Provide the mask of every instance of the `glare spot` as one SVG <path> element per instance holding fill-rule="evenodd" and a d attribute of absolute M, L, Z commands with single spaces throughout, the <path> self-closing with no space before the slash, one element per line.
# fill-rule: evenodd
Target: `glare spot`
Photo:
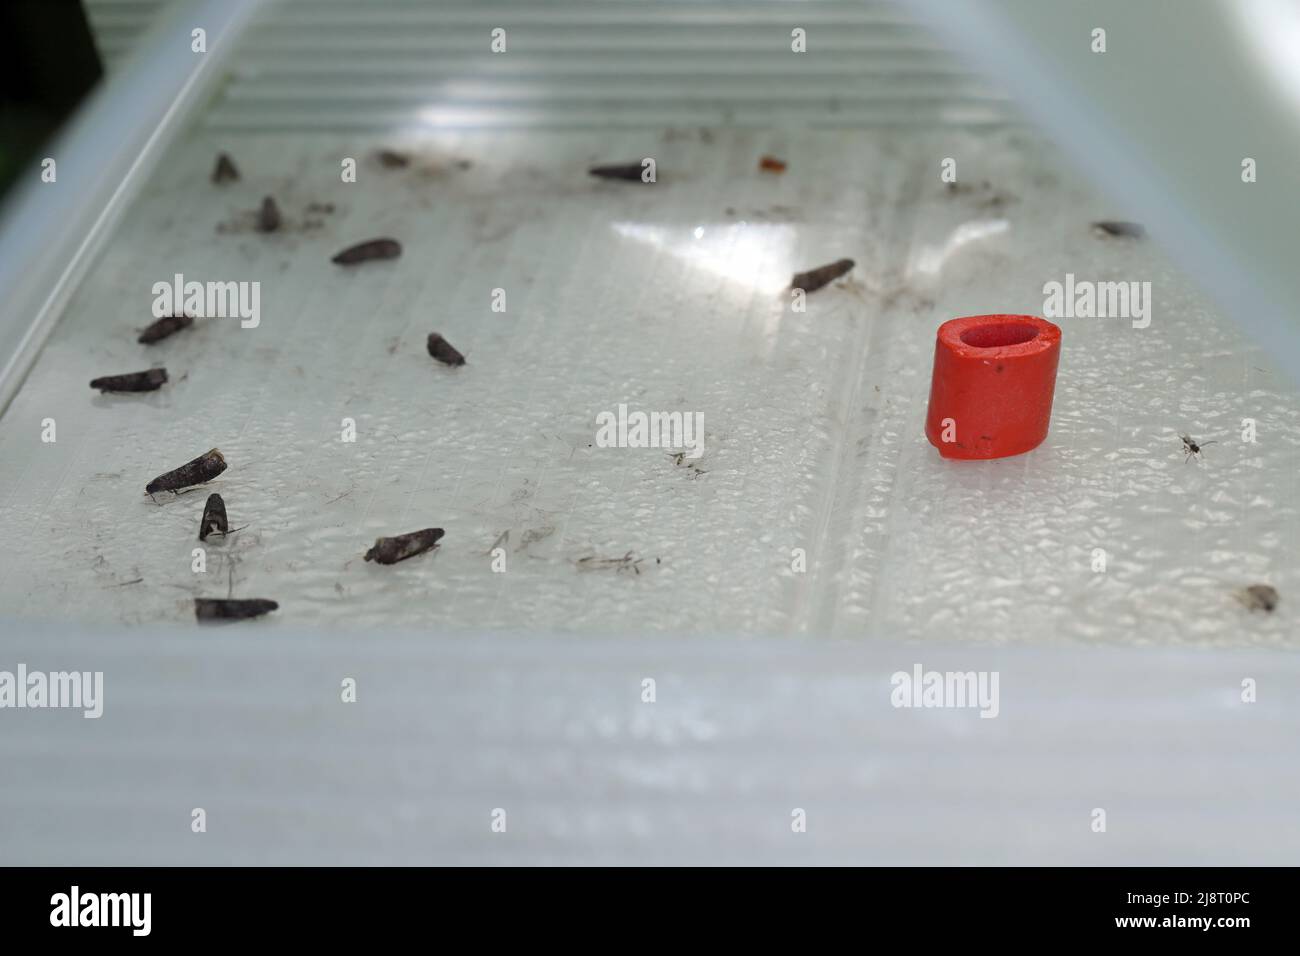
<path fill-rule="evenodd" d="M 792 271 L 792 257 L 795 241 L 795 227 L 785 223 L 760 223 L 750 224 L 720 223 L 709 227 L 668 227 L 635 222 L 614 222 L 611 227 L 619 236 L 639 241 L 660 249 L 699 268 L 731 281 L 764 293 L 774 294 L 787 287 Z"/>

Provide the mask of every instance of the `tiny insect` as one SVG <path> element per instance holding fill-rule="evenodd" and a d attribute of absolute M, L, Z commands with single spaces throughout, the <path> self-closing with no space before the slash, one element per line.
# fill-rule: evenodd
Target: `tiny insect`
<path fill-rule="evenodd" d="M 1270 614 L 1276 608 L 1280 601 L 1279 593 L 1274 587 L 1264 584 L 1255 584 L 1236 592 L 1236 598 L 1251 611 L 1263 611 Z"/>
<path fill-rule="evenodd" d="M 784 173 L 788 167 L 786 162 L 770 155 L 763 155 L 759 161 L 759 169 L 763 171 L 777 174 Z"/>
<path fill-rule="evenodd" d="M 229 531 L 228 520 L 224 501 L 220 494 L 211 493 L 206 501 L 200 524 L 199 540 L 204 541 L 212 534 L 228 535 Z"/>
<path fill-rule="evenodd" d="M 229 599 L 195 598 L 195 614 L 198 621 L 240 620 L 258 617 L 278 609 L 278 602 L 267 599 Z"/>
<path fill-rule="evenodd" d="M 274 232 L 280 228 L 282 221 L 281 213 L 273 197 L 267 195 L 263 200 L 259 211 L 257 225 L 258 231 L 265 233 Z"/>
<path fill-rule="evenodd" d="M 145 492 L 150 495 L 163 491 L 173 491 L 204 483 L 220 475 L 228 467 L 223 455 L 218 449 L 214 448 L 204 454 L 171 471 L 158 476 L 147 484 Z"/>
<path fill-rule="evenodd" d="M 184 329 L 192 327 L 194 320 L 192 316 L 182 314 L 162 317 L 145 328 L 136 341 L 141 344 L 154 344 Z"/>
<path fill-rule="evenodd" d="M 223 152 L 218 155 L 211 179 L 213 183 L 222 183 L 240 180 L 240 175 L 229 155 Z"/>
<path fill-rule="evenodd" d="M 845 258 L 824 266 L 806 272 L 795 274 L 791 283 L 791 289 L 800 289 L 807 293 L 811 293 L 825 286 L 849 272 L 856 265 L 852 259 Z"/>
<path fill-rule="evenodd" d="M 635 163 L 602 165 L 589 168 L 588 174 L 599 178 L 642 182 L 643 166 L 641 162 Z"/>
<path fill-rule="evenodd" d="M 410 158 L 408 154 L 388 149 L 378 150 L 376 155 L 379 162 L 383 167 L 391 169 L 408 167 L 410 163 Z"/>
<path fill-rule="evenodd" d="M 1141 238 L 1146 235 L 1145 227 L 1138 223 L 1122 221 L 1099 221 L 1091 224 L 1100 235 L 1112 237 Z"/>
<path fill-rule="evenodd" d="M 437 332 L 429 334 L 427 341 L 427 349 L 430 355 L 438 361 L 449 366 L 463 366 L 466 362 L 464 356 Z"/>
<path fill-rule="evenodd" d="M 381 260 L 397 258 L 403 250 L 399 242 L 390 238 L 380 238 L 367 241 L 350 247 L 335 255 L 331 261 L 337 264 L 350 265 L 373 260 Z"/>
<path fill-rule="evenodd" d="M 364 554 L 364 560 L 368 562 L 373 561 L 380 564 L 390 565 L 428 551 L 437 546 L 438 541 L 444 536 L 444 530 L 440 528 L 429 528 L 414 532 L 391 537 L 381 537 L 376 539 L 375 544 Z"/>
<path fill-rule="evenodd" d="M 91 381 L 89 386 L 104 392 L 142 392 L 156 390 L 169 380 L 166 368 L 153 368 L 144 371 L 132 373 L 100 377 Z"/>
<path fill-rule="evenodd" d="M 682 466 L 685 462 L 685 457 L 688 452 L 683 451 L 670 454 L 667 457 L 674 461 L 675 466 Z M 691 478 L 696 480 L 700 476 L 709 472 L 692 463 L 687 467 L 692 473 Z"/>
<path fill-rule="evenodd" d="M 619 573 L 631 570 L 636 574 L 640 574 L 639 566 L 645 558 L 633 558 L 634 552 L 630 551 L 623 556 L 615 558 L 602 558 L 592 555 L 578 559 L 575 563 L 580 571 L 613 570 Z M 662 563 L 656 558 L 656 564 Z"/>
<path fill-rule="evenodd" d="M 1199 458 L 1203 448 L 1208 445 L 1218 443 L 1215 439 L 1207 442 L 1197 442 L 1185 434 L 1180 434 L 1186 453 L 1185 463 L 1194 457 Z"/>

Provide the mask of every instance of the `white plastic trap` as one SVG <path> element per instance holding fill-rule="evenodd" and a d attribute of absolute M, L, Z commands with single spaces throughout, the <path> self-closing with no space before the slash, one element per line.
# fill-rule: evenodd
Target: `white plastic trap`
<path fill-rule="evenodd" d="M 457 5 L 286 3 L 240 37 L 218 93 L 168 116 L 182 131 L 130 181 L 134 194 L 46 302 L 48 338 L 9 326 L 21 361 L 0 385 L 12 398 L 0 419 L 0 593 L 8 654 L 32 666 L 105 670 L 105 717 L 36 711 L 0 721 L 0 849 L 4 862 L 1285 862 L 1294 859 L 1294 714 L 1300 428 L 1294 384 L 1162 254 L 1162 239 L 1100 238 L 1089 224 L 1137 214 L 1095 194 L 1042 135 L 1018 124 L 924 32 L 889 4 L 669 4 L 670 17 L 627 4 Z M 1042 313 L 1046 282 L 1149 280 L 1149 320 L 1067 318 L 1051 435 L 1034 453 L 996 462 L 944 462 L 922 435 L 935 328 L 947 318 L 986 311 Z M 151 349 L 136 344 L 159 281 L 258 281 L 260 324 L 213 318 Z M 891 708 L 890 674 L 916 665 L 1002 673 L 1001 715 Z M 206 571 L 192 571 L 204 493 L 149 499 L 144 483 L 215 445 L 231 465 L 216 482 L 238 534 L 205 547 Z M 679 462 L 664 448 L 596 448 L 597 416 L 619 408 L 703 415 L 703 457 Z M 387 568 L 361 560 L 374 538 L 433 525 L 447 529 L 438 551 Z M 271 616 L 219 631 L 193 622 L 194 596 L 275 598 Z M 147 396 L 96 396 L 87 381 L 160 361 L 172 381 Z M 786 289 L 792 274 L 847 255 L 856 269 L 793 313 Z M 346 271 L 328 262 L 343 247 L 378 235 L 401 240 L 402 258 Z M 94 10 L 117 63 L 140 7 L 100 0 Z M 787 20 L 798 13 L 827 39 L 827 56 L 791 66 Z M 656 184 L 594 181 L 587 166 L 652 156 Z M 1250 613 L 1233 594 L 1263 580 L 1283 595 L 1275 614 Z M 288 222 L 275 236 L 247 228 L 263 195 L 275 196 Z M 442 332 L 469 360 L 449 370 L 424 353 L 427 333 Z M 518 57 L 491 60 L 485 37 L 504 16 Z M 221 188 L 207 180 L 218 151 L 232 155 L 243 179 Z M 201 837 L 187 829 L 195 805 L 223 821 Z M 512 839 L 494 840 L 488 813 L 510 810 Z M 809 810 L 807 840 L 791 843 L 791 808 Z M 378 148 L 408 150 L 409 168 L 383 169 Z M 1217 443 L 1189 462 L 1178 433 Z M 943 158 L 957 157 L 961 190 L 939 181 Z M 1111 812 L 1108 835 L 1089 829 L 1094 807 Z M 757 169 L 764 153 L 788 161 L 781 176 Z M 344 678 L 358 680 L 358 704 L 339 703 Z M 358 183 L 339 181 L 344 157 L 358 159 Z M 1242 680 L 1258 682 L 1259 703 L 1243 703 Z"/>

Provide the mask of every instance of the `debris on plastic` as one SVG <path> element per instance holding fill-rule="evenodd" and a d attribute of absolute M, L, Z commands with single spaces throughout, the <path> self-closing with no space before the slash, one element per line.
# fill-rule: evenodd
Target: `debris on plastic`
<path fill-rule="evenodd" d="M 1105 237 L 1142 238 L 1146 235 L 1145 227 L 1139 223 L 1123 221 L 1098 221 L 1091 224 L 1098 235 Z"/>
<path fill-rule="evenodd" d="M 410 164 L 410 158 L 409 154 L 389 149 L 383 149 L 378 151 L 376 155 L 379 162 L 384 168 L 392 169 L 407 168 Z"/>
<path fill-rule="evenodd" d="M 641 573 L 639 565 L 646 559 L 642 558 L 634 558 L 634 551 L 629 551 L 621 557 L 606 558 L 592 555 L 577 559 L 575 563 L 579 571 L 613 570 L 619 573 L 631 571 L 638 575 Z M 656 558 L 655 563 L 660 564 L 661 560 Z"/>
<path fill-rule="evenodd" d="M 258 214 L 257 227 L 258 231 L 265 233 L 273 232 L 279 229 L 282 223 L 282 217 L 278 206 L 272 196 L 265 196 Z"/>
<path fill-rule="evenodd" d="M 1278 590 L 1269 584 L 1256 584 L 1247 587 L 1237 592 L 1237 599 L 1251 611 L 1262 611 L 1266 613 L 1274 612 L 1280 601 Z"/>

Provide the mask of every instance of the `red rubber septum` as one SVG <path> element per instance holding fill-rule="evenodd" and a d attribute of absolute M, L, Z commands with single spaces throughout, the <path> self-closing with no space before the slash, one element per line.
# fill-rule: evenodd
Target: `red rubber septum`
<path fill-rule="evenodd" d="M 925 435 L 945 459 L 994 459 L 1022 454 L 1038 446 L 1048 434 L 1061 341 L 1061 328 L 1041 318 L 1027 315 L 996 314 L 962 317 L 945 322 L 938 330 Z"/>

